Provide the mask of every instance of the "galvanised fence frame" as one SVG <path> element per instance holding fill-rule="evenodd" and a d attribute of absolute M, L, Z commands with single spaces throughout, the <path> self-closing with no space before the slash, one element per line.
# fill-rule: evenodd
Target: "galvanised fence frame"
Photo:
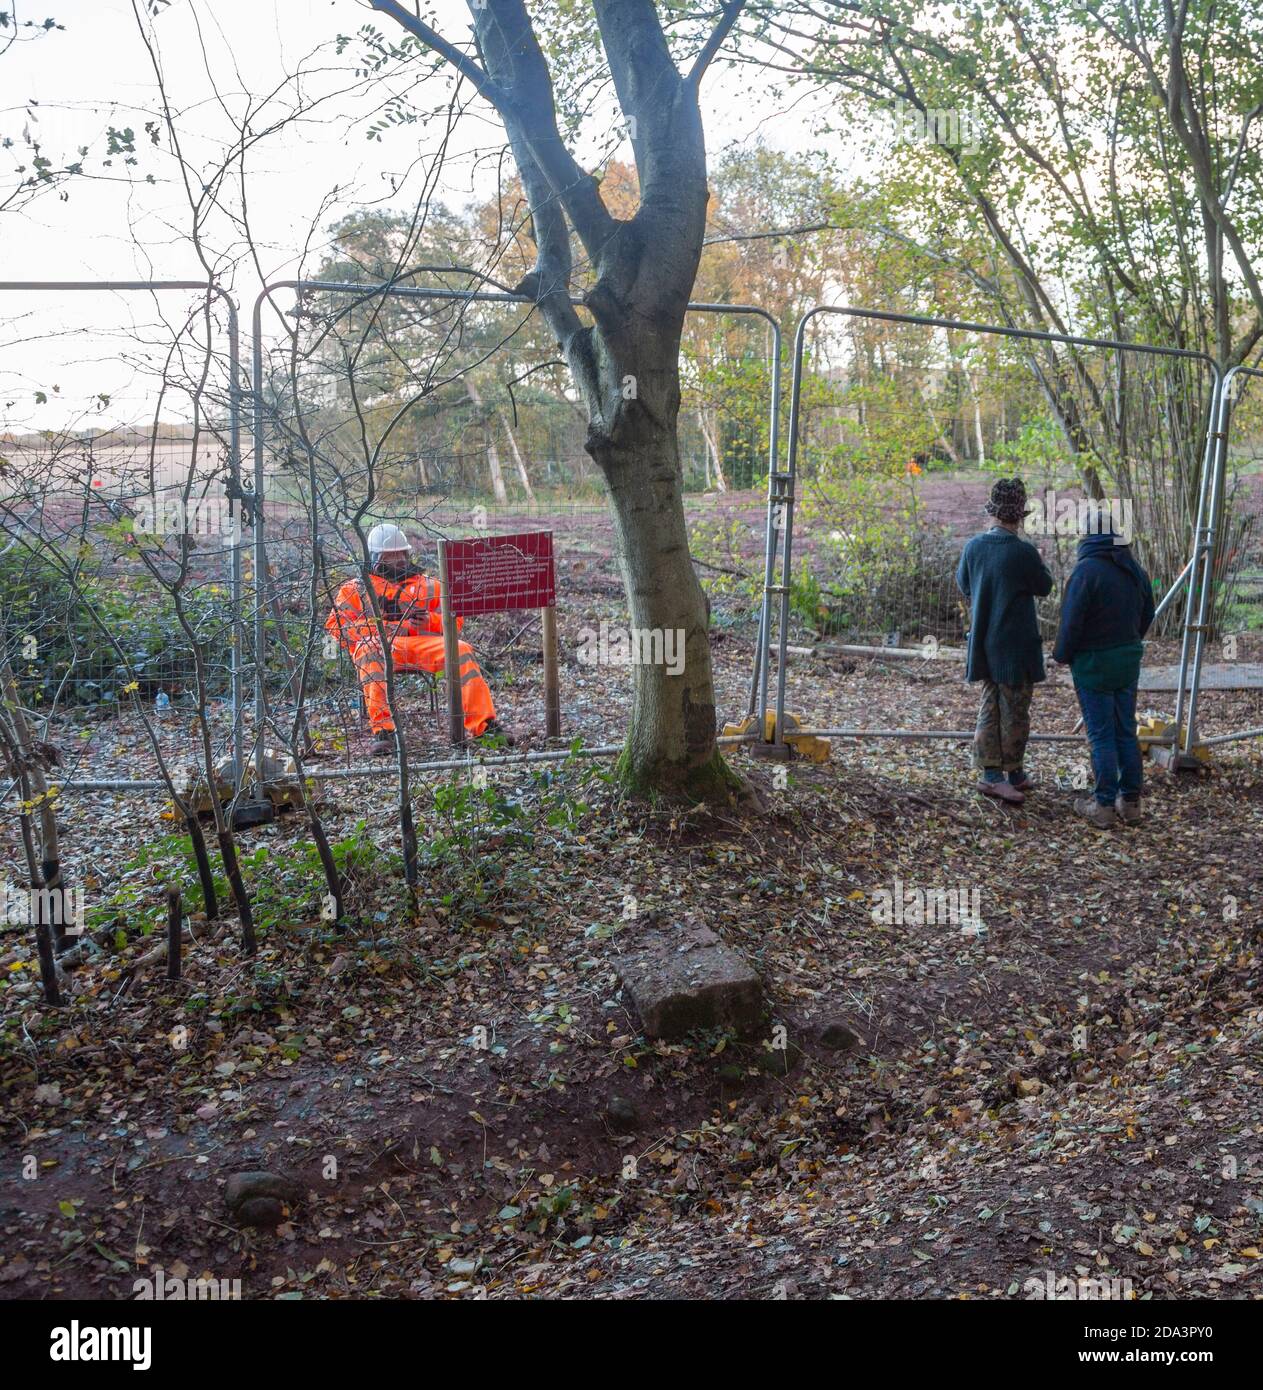
<path fill-rule="evenodd" d="M 724 744 L 762 740 L 770 708 L 774 714 L 771 743 L 784 748 L 789 605 L 806 331 L 812 319 L 823 314 L 1196 361 L 1210 369 L 1212 386 L 1192 554 L 1158 607 L 1162 612 L 1188 580 L 1174 723 L 1184 731 L 1184 753 L 1196 742 L 1196 713 L 1213 590 L 1216 537 L 1221 518 L 1230 416 L 1229 386 L 1237 376 L 1262 376 L 1263 371 L 1235 366 L 1225 376 L 1209 355 L 1188 350 L 848 306 L 816 305 L 803 314 L 794 333 L 787 455 L 784 469 L 780 468 L 781 327 L 773 314 L 757 305 L 690 302 L 689 312 L 756 316 L 768 323 L 772 337 L 769 419 L 769 457 L 763 598 L 747 713 L 759 715 L 759 733 Z M 266 455 L 262 385 L 262 306 L 276 291 L 321 292 L 354 295 L 361 303 L 385 294 L 430 301 L 534 305 L 534 299 L 505 290 L 468 290 L 404 285 L 401 281 L 422 272 L 480 275 L 462 266 L 421 267 L 389 281 L 372 284 L 288 278 L 267 283 L 255 298 L 252 316 L 252 420 L 253 492 L 241 487 L 241 426 L 242 404 L 238 311 L 229 293 L 212 281 L 150 280 L 122 281 L 2 281 L 0 290 L 49 292 L 194 290 L 220 298 L 227 310 L 229 347 L 229 501 L 252 532 L 254 564 L 254 751 L 256 776 L 262 779 L 266 701 L 264 652 L 266 645 Z M 232 757 L 238 777 L 244 764 L 243 712 L 244 593 L 241 526 L 235 526 L 230 551 L 230 599 L 233 611 L 232 676 Z M 872 739 L 969 738 L 963 730 L 833 728 L 806 731 L 826 736 Z M 66 782 L 67 789 L 152 790 L 165 785 L 154 779 Z M 374 766 L 311 771 L 319 779 L 394 775 L 393 768 Z M 545 751 L 480 759 L 490 765 L 565 759 L 570 753 Z M 473 760 L 457 758 L 419 764 L 416 770 L 460 768 Z M 777 685 L 774 706 L 769 692 L 773 627 L 776 632 Z M 1222 743 L 1263 734 L 1263 729 L 1249 729 L 1205 741 Z M 1082 741 L 1079 734 L 1034 734 L 1035 741 Z M 600 757 L 616 754 L 619 744 L 586 750 L 585 756 Z"/>
<path fill-rule="evenodd" d="M 1217 454 L 1215 489 L 1208 527 L 1216 528 L 1222 523 L 1222 500 L 1225 487 L 1230 440 L 1234 391 L 1240 378 L 1243 389 L 1246 377 L 1263 379 L 1263 370 L 1239 365 L 1230 368 L 1224 377 L 1220 392 L 1216 434 Z M 1198 655 L 1206 640 L 1211 610 L 1207 601 L 1213 579 L 1213 551 L 1209 551 L 1204 562 L 1207 571 L 1196 621 L 1191 627 L 1186 623 L 1186 641 L 1189 633 L 1193 633 Z M 1201 740 L 1205 746 L 1211 746 L 1263 736 L 1263 727 L 1253 727 Z M 1198 689 L 1195 683 L 1189 695 L 1188 722 L 1191 731 L 1195 723 Z"/>
<path fill-rule="evenodd" d="M 252 315 L 253 450 L 255 511 L 254 560 L 256 590 L 254 612 L 256 653 L 263 653 L 266 639 L 265 624 L 266 545 L 263 503 L 265 484 L 265 441 L 263 399 L 262 309 L 275 291 L 318 292 L 353 295 L 360 304 L 385 295 L 432 302 L 516 304 L 535 308 L 535 298 L 505 290 L 469 290 L 404 285 L 400 281 L 420 273 L 447 273 L 469 275 L 486 282 L 488 278 L 466 267 L 417 267 L 392 280 L 372 284 L 306 279 L 284 279 L 265 284 L 255 299 Z M 758 317 L 772 330 L 769 419 L 769 495 L 765 549 L 771 555 L 775 513 L 773 494 L 779 448 L 779 428 L 782 338 L 779 322 L 769 311 L 755 305 L 700 302 L 689 302 L 687 312 Z M 259 656 L 255 669 L 255 744 L 256 776 L 262 784 L 264 753 L 262 734 L 266 719 L 265 663 Z M 392 770 L 372 766 L 358 770 L 338 769 L 338 776 L 383 774 Z M 758 652 L 764 653 L 767 645 L 766 606 L 761 614 Z M 752 707 L 759 680 L 758 663 L 752 678 L 750 701 Z M 418 770 L 451 765 L 451 759 L 438 764 L 420 764 Z M 582 296 L 570 296 L 570 303 L 581 308 L 585 302 Z M 525 761 L 525 754 L 511 761 Z"/>

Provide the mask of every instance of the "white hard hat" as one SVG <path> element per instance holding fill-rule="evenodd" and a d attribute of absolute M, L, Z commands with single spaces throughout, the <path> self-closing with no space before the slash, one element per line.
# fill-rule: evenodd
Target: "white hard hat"
<path fill-rule="evenodd" d="M 404 531 L 396 525 L 383 523 L 373 527 L 368 536 L 368 548 L 371 555 L 375 556 L 383 553 L 399 551 L 407 552 L 411 550 L 411 545 Z"/>

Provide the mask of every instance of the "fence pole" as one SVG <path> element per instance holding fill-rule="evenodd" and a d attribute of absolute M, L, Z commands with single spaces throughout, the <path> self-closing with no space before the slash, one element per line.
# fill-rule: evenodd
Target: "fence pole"
<path fill-rule="evenodd" d="M 1196 740 L 1196 720 L 1202 668 L 1208 631 L 1211 624 L 1215 583 L 1214 569 L 1217 547 L 1217 536 L 1221 521 L 1226 450 L 1221 447 L 1212 448 L 1207 462 L 1210 496 L 1205 538 L 1202 544 L 1201 580 L 1197 618 L 1193 627 L 1194 639 L 1188 698 L 1188 714 L 1184 744 L 1184 753 L 1191 756 Z M 1222 410 L 1224 393 L 1221 385 L 1218 417 L 1219 427 L 1214 436 L 1217 445 L 1222 438 L 1224 421 Z M 1176 719 L 1177 735 L 1180 722 Z"/>
<path fill-rule="evenodd" d="M 748 715 L 759 713 L 761 722 L 766 718 L 771 610 L 777 541 L 776 524 L 780 502 L 780 489 L 785 476 L 779 470 L 779 415 L 781 380 L 782 335 L 779 322 L 771 320 L 773 345 L 769 431 L 767 515 L 766 520 L 764 581 L 756 653 L 747 710 Z"/>
<path fill-rule="evenodd" d="M 1222 504 L 1225 488 L 1232 413 L 1232 394 L 1238 378 L 1247 376 L 1263 378 L 1263 371 L 1237 364 L 1229 369 L 1220 386 L 1211 489 L 1210 510 L 1203 553 L 1204 579 L 1202 585 L 1197 621 L 1193 628 L 1196 634 L 1193 656 L 1184 752 L 1190 756 L 1195 743 L 1196 718 L 1203 653 L 1210 619 L 1218 531 L 1222 523 Z M 1247 731 L 1205 742 L 1225 742 L 1252 735 L 1259 731 Z M 1190 612 L 1192 607 L 1192 580 L 1190 580 Z M 1178 732 L 1180 721 L 1177 712 L 1176 727 Z M 1183 672 L 1179 686 L 1183 689 Z"/>
<path fill-rule="evenodd" d="M 453 745 L 463 744 L 465 736 L 457 622 L 451 606 L 450 577 L 446 539 L 439 539 L 437 544 L 440 588 L 440 611 L 444 650 L 444 663 L 448 702 L 449 739 Z"/>
<path fill-rule="evenodd" d="M 255 718 L 254 741 L 254 795 L 262 798 L 265 778 L 265 745 L 264 736 L 266 716 L 266 624 L 265 620 L 266 556 L 264 525 L 264 458 L 261 329 L 263 300 L 270 291 L 266 286 L 255 299 L 252 315 L 252 401 L 253 489 L 251 516 L 253 525 L 254 615 L 253 624 L 254 706 Z"/>
<path fill-rule="evenodd" d="M 1180 755 L 1179 732 L 1185 721 L 1185 703 L 1191 655 L 1195 680 L 1200 681 L 1202 645 L 1194 636 L 1199 619 L 1197 615 L 1199 599 L 1204 598 L 1209 576 L 1204 563 L 1210 527 L 1208 518 L 1208 499 L 1215 489 L 1214 479 L 1220 465 L 1220 453 L 1217 447 L 1218 436 L 1223 427 L 1222 416 L 1224 384 L 1221 379 L 1212 403 L 1198 492 L 1198 502 L 1191 555 L 1188 567 L 1188 581 L 1173 721 L 1177 732 L 1177 746 L 1172 752 L 1173 767 L 1177 766 Z M 1188 691 L 1190 710 L 1184 743 L 1185 753 L 1192 748 L 1192 718 L 1197 698 Z"/>
<path fill-rule="evenodd" d="M 558 637 L 555 606 L 548 606 L 540 610 L 543 651 L 543 671 L 546 737 L 559 737 L 561 732 L 558 660 Z"/>
<path fill-rule="evenodd" d="M 229 407 L 230 437 L 229 461 L 230 569 L 230 601 L 232 612 L 230 695 L 231 734 L 230 753 L 234 786 L 240 786 L 242 767 L 242 729 L 244 634 L 244 592 L 242 555 L 244 516 L 244 495 L 241 483 L 241 406 L 243 393 L 240 372 L 239 325 L 237 305 L 225 295 L 229 318 L 229 356 L 230 378 Z"/>

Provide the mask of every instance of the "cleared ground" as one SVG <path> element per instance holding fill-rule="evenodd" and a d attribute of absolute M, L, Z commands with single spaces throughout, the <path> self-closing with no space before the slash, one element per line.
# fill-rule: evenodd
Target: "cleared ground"
<path fill-rule="evenodd" d="M 760 817 L 716 806 L 688 815 L 630 805 L 576 764 L 551 775 L 497 770 L 476 817 L 418 785 L 417 807 L 429 855 L 417 911 L 409 912 L 390 857 L 397 849 L 389 780 L 330 783 L 324 811 L 334 837 L 356 842 L 355 927 L 339 938 L 325 928 L 296 817 L 241 835 L 264 929 L 258 960 L 243 960 L 232 936 L 191 948 L 180 984 L 130 968 L 152 944 L 137 927 L 179 859 L 172 847 L 137 853 L 169 832 L 155 798 L 66 795 L 67 876 L 104 900 L 135 890 L 62 1014 L 40 1009 L 27 932 L 4 935 L 0 1288 L 13 1295 L 126 1295 L 152 1269 L 241 1280 L 243 1296 L 1026 1297 L 1028 1279 L 1119 1278 L 1133 1295 L 1257 1297 L 1263 1260 L 1263 1007 L 1259 995 L 1263 784 L 1258 742 L 1230 746 L 1209 775 L 1181 782 L 1153 773 L 1143 826 L 1106 836 L 1074 820 L 1068 807 L 1085 759 L 1077 745 L 1035 745 L 1030 765 L 1043 787 L 1016 813 L 975 796 L 965 750 L 947 743 L 840 743 L 826 767 L 795 765 L 781 788 L 771 766 L 738 760 L 768 806 Z M 768 986 L 766 1035 L 747 1043 L 711 1036 L 672 1046 L 644 1042 L 614 972 L 628 912 L 709 925 L 753 962 Z M 790 668 L 790 707 L 812 722 L 967 728 L 975 704 L 954 663 L 802 660 Z M 596 744 L 618 738 L 631 674 L 574 660 L 581 628 L 622 618 L 618 581 L 598 539 L 561 566 L 564 731 Z M 505 718 L 527 734 L 543 724 L 533 631 L 500 618 L 476 630 Z M 304 1195 L 276 1231 L 237 1230 L 224 1205 L 226 1176 L 259 1167 L 292 1177 Z M 719 601 L 712 648 L 725 716 L 744 710 L 752 653 L 750 620 Z M 881 920 L 880 893 L 953 890 L 978 903 L 978 922 L 918 920 L 915 892 L 897 921 Z M 94 725 L 84 772 L 136 764 L 137 732 L 123 721 Z M 1207 693 L 1207 732 L 1262 724 L 1259 690 Z M 1078 715 L 1063 677 L 1036 694 L 1036 728 L 1069 731 Z M 412 741 L 418 756 L 444 753 L 440 725 L 412 686 Z"/>

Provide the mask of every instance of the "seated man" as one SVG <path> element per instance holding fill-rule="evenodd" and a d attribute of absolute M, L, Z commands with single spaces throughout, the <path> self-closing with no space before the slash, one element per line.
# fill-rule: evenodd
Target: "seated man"
<path fill-rule="evenodd" d="M 376 594 L 395 672 L 441 671 L 445 664 L 441 622 L 439 582 L 418 572 L 406 534 L 397 525 L 375 525 L 368 537 L 372 585 Z M 346 581 L 339 590 L 325 626 L 349 653 L 360 678 L 374 740 L 371 751 L 378 756 L 393 753 L 395 725 L 386 695 L 383 655 L 371 606 L 359 578 Z M 497 724 L 492 696 L 467 642 L 458 642 L 460 659 L 459 679 L 466 732 L 475 738 L 487 733 L 505 733 Z"/>

